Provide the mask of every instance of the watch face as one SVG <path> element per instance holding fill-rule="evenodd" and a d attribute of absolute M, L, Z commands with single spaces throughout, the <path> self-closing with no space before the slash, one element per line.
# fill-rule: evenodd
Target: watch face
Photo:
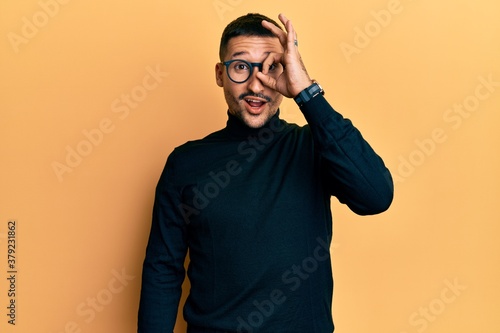
<path fill-rule="evenodd" d="M 315 80 L 311 80 L 313 81 L 313 84 L 315 84 L 319 87 L 320 93 L 324 95 L 324 90 L 320 84 Z"/>
<path fill-rule="evenodd" d="M 314 80 L 312 80 L 313 84 L 299 93 L 294 99 L 299 106 L 301 106 L 316 96 L 320 94 L 324 95 L 324 91 L 322 87 Z"/>
<path fill-rule="evenodd" d="M 321 86 L 317 83 L 313 83 L 313 84 L 308 90 L 308 92 L 310 96 L 310 98 L 312 98 L 318 94 L 322 92 L 322 90 Z"/>

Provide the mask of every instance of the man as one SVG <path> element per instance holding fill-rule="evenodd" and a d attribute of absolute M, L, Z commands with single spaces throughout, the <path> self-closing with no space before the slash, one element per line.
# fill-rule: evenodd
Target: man
<path fill-rule="evenodd" d="M 322 88 L 309 77 L 299 54 L 297 36 L 291 22 L 283 15 L 278 16 L 285 30 L 272 20 L 259 14 L 248 14 L 230 23 L 223 32 L 220 48 L 220 62 L 215 67 L 216 82 L 223 89 L 228 108 L 227 127 L 200 140 L 189 142 L 175 149 L 169 157 L 157 187 L 151 232 L 144 263 L 138 327 L 141 333 L 173 332 L 185 273 L 184 264 L 188 249 L 190 260 L 187 274 L 192 285 L 183 311 L 189 333 L 243 332 L 332 333 L 334 328 L 331 311 L 333 285 L 329 249 L 332 233 L 331 196 L 335 196 L 357 214 L 377 214 L 390 207 L 393 195 L 393 183 L 389 172 L 382 161 L 349 120 L 345 119 L 330 106 L 324 97 Z M 279 107 L 283 97 L 294 98 L 309 124 L 300 128 L 279 118 Z"/>

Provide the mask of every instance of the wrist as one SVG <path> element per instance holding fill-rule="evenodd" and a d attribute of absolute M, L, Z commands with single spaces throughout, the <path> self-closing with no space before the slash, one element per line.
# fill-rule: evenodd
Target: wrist
<path fill-rule="evenodd" d="M 297 85 L 297 88 L 293 94 L 292 92 L 292 98 L 294 98 L 296 97 L 302 92 L 306 89 L 310 87 L 315 81 L 311 79 L 308 79 L 308 80 L 301 83 L 302 84 Z"/>
<path fill-rule="evenodd" d="M 295 96 L 294 99 L 300 108 L 301 107 L 310 100 L 319 95 L 324 95 L 324 91 L 322 87 L 314 80 L 312 80 L 310 85 L 306 87 Z"/>

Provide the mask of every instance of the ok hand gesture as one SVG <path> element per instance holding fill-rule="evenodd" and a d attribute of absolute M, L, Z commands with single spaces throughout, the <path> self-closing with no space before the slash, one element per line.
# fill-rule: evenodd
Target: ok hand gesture
<path fill-rule="evenodd" d="M 267 21 L 263 21 L 262 25 L 273 33 L 279 40 L 284 50 L 283 54 L 272 53 L 265 59 L 263 68 L 267 68 L 274 63 L 281 63 L 284 67 L 283 73 L 279 77 L 275 78 L 267 75 L 266 71 L 257 73 L 257 76 L 264 85 L 279 92 L 285 97 L 292 98 L 299 94 L 303 90 L 313 83 L 309 76 L 304 65 L 298 50 L 298 44 L 297 35 L 290 20 L 286 18 L 282 13 L 278 17 L 285 27 L 286 32 L 280 29 L 273 24 Z"/>

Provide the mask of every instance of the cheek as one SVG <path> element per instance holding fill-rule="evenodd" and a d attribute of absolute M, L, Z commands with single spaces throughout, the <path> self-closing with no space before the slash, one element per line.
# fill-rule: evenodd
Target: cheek
<path fill-rule="evenodd" d="M 230 103 L 234 104 L 238 104 L 240 101 L 238 97 L 240 94 L 234 89 L 232 89 L 226 86 L 224 89 L 225 98 L 228 104 Z"/>
<path fill-rule="evenodd" d="M 234 100 L 239 101 L 239 97 L 244 91 L 243 87 L 237 86 L 236 86 L 233 84 L 226 84 L 224 88 L 224 89 L 226 96 L 232 96 Z"/>
<path fill-rule="evenodd" d="M 273 103 L 276 105 L 280 105 L 283 99 L 283 95 L 279 93 L 278 93 L 273 96 Z"/>

